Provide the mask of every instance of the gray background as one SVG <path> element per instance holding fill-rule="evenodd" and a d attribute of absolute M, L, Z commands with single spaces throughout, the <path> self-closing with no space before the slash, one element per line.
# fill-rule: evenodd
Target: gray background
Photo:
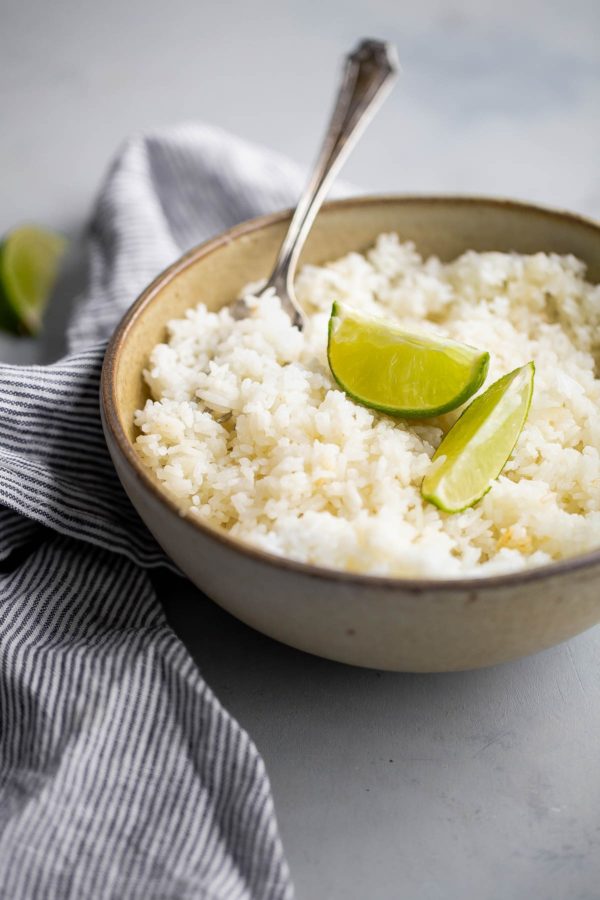
<path fill-rule="evenodd" d="M 20 221 L 31 220 L 61 229 L 74 238 L 71 254 L 48 313 L 44 337 L 39 341 L 0 339 L 0 358 L 20 363 L 53 359 L 62 351 L 64 323 L 83 276 L 79 235 L 108 159 L 127 134 L 193 119 L 207 120 L 283 152 L 306 165 L 312 158 L 328 111 L 341 54 L 362 35 L 387 37 L 398 45 L 405 76 L 348 165 L 345 178 L 374 191 L 465 192 L 514 196 L 600 215 L 600 53 L 598 0 L 525 0 L 521 2 L 357 0 L 206 2 L 148 0 L 50 3 L 45 0 L 0 0 L 0 232 Z M 600 896 L 600 628 L 536 657 L 486 671 L 442 676 L 412 676 L 356 670 L 303 655 L 248 630 L 176 578 L 156 576 L 173 625 L 182 632 L 214 691 L 254 737 L 270 771 L 282 833 L 300 900 L 454 900 L 460 898 L 487 900 L 598 900 Z"/>

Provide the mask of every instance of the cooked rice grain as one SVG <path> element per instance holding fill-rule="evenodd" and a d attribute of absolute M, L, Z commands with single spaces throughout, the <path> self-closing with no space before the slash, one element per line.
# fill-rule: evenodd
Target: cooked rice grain
<path fill-rule="evenodd" d="M 304 334 L 293 328 L 275 296 L 251 301 L 254 316 L 236 322 L 227 308 L 212 314 L 202 304 L 168 325 L 168 342 L 154 347 L 145 376 L 152 398 L 136 413 L 137 451 L 182 510 L 275 554 L 328 567 L 388 575 L 430 577 L 491 574 L 542 564 L 589 550 L 600 545 L 600 384 L 595 367 L 600 354 L 600 287 L 586 283 L 584 265 L 572 256 L 467 252 L 447 265 L 432 257 L 423 261 L 412 243 L 400 243 L 395 234 L 383 234 L 365 255 L 354 253 L 325 266 L 306 266 L 298 276 L 296 293 L 311 318 Z M 515 452 L 490 492 L 474 508 L 448 516 L 420 498 L 420 484 L 437 445 L 459 411 L 422 423 L 399 422 L 353 403 L 334 383 L 326 359 L 327 324 L 333 300 L 491 351 L 490 382 L 533 358 L 536 364 L 535 392 L 529 416 Z"/>

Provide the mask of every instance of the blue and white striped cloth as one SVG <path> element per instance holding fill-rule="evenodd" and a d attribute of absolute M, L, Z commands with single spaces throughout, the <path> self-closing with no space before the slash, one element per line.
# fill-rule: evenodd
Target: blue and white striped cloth
<path fill-rule="evenodd" d="M 278 833 L 265 766 L 249 738 L 220 705 L 166 621 L 147 572 L 168 563 L 124 495 L 108 457 L 99 419 L 98 387 L 105 342 L 123 312 L 155 274 L 192 245 L 250 216 L 291 204 L 301 187 L 297 170 L 283 160 L 213 129 L 191 126 L 129 141 L 112 166 L 97 202 L 89 239 L 90 286 L 78 305 L 69 333 L 69 356 L 45 368 L 0 365 L 0 897 L 8 900 L 136 898 L 170 900 L 237 898 L 288 899 L 293 893 Z"/>

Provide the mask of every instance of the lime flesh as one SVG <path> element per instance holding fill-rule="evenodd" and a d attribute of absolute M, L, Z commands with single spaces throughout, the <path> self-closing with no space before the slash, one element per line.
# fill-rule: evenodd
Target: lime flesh
<path fill-rule="evenodd" d="M 499 379 L 469 405 L 443 439 L 433 457 L 434 466 L 422 483 L 422 496 L 444 511 L 452 513 L 462 511 L 477 502 L 489 489 L 502 470 L 514 449 L 529 412 L 533 390 L 535 366 L 532 361 Z"/>
<path fill-rule="evenodd" d="M 34 226 L 23 226 L 9 233 L 0 247 L 0 325 L 11 330 L 22 330 L 29 334 L 36 334 L 40 329 L 43 312 L 55 282 L 60 261 L 66 248 L 66 241 L 62 236 Z"/>
<path fill-rule="evenodd" d="M 432 417 L 456 408 L 474 394 L 484 382 L 489 364 L 489 354 L 460 343 L 404 330 L 384 320 L 360 314 L 344 304 L 337 302 L 333 304 L 329 323 L 328 354 L 329 365 L 338 384 L 355 400 L 369 407 L 395 415 L 411 418 Z"/>

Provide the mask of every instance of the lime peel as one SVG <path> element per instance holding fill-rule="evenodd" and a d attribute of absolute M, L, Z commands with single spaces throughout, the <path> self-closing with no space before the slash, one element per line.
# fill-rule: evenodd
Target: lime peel
<path fill-rule="evenodd" d="M 464 344 L 423 332 L 408 331 L 383 319 L 362 314 L 339 302 L 334 302 L 329 323 L 327 354 L 330 367 L 337 384 L 354 400 L 373 409 L 408 418 L 424 418 L 436 416 L 454 409 L 466 402 L 483 385 L 489 365 L 489 354 Z"/>
<path fill-rule="evenodd" d="M 0 246 L 0 326 L 12 331 L 22 331 L 32 335 L 37 333 L 41 326 L 42 316 L 57 277 L 59 265 L 67 246 L 65 237 L 30 224 L 15 229 L 8 234 Z"/>
<path fill-rule="evenodd" d="M 488 492 L 513 452 L 526 420 L 530 408 L 534 385 L 535 365 L 532 361 L 507 374 L 494 383 L 471 403 L 444 437 L 432 459 L 432 468 L 424 478 L 421 489 L 422 496 L 445 512 L 457 513 L 473 505 Z"/>

